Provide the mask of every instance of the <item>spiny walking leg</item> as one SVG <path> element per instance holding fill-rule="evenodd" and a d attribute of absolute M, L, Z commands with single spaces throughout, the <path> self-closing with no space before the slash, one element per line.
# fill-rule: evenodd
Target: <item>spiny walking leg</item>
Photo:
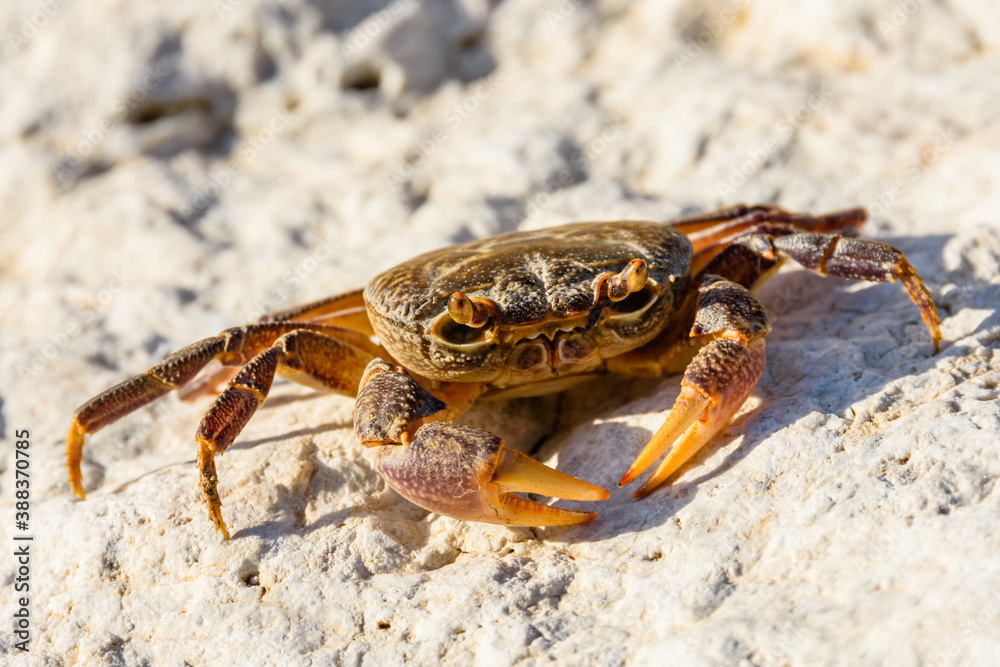
<path fill-rule="evenodd" d="M 865 209 L 857 208 L 819 215 L 788 212 L 770 205 L 736 205 L 723 210 L 695 215 L 671 221 L 671 224 L 687 235 L 692 242 L 693 257 L 692 272 L 697 274 L 711 258 L 736 238 L 747 234 L 782 228 L 793 229 L 800 232 L 825 233 L 840 231 L 844 236 L 855 236 L 861 229 L 867 217 Z"/>
<path fill-rule="evenodd" d="M 253 357 L 228 384 L 227 388 L 221 393 L 200 422 L 195 438 L 199 448 L 200 483 L 204 499 L 216 528 L 228 540 L 229 534 L 221 515 L 221 502 L 217 488 L 218 480 L 213 455 L 223 453 L 232 443 L 258 408 L 262 405 L 270 390 L 275 374 L 305 386 L 352 396 L 356 394 L 365 366 L 373 358 L 369 351 L 360 349 L 317 331 L 302 328 L 283 335 L 270 346 Z"/>
<path fill-rule="evenodd" d="M 750 288 L 756 288 L 774 273 L 783 260 L 790 259 L 804 267 L 824 276 L 834 276 L 874 282 L 900 282 L 920 312 L 921 317 L 931 336 L 936 354 L 941 341 L 940 320 L 930 294 L 920 277 L 901 251 L 884 243 L 830 234 L 800 233 L 781 228 L 762 233 L 754 233 L 740 238 L 715 256 L 706 266 L 699 277 L 707 275 L 719 275 Z"/>
<path fill-rule="evenodd" d="M 265 314 L 259 319 L 258 324 L 299 322 L 342 328 L 344 332 L 337 336 L 350 344 L 363 349 L 372 349 L 369 339 L 375 333 L 369 320 L 361 289 L 353 292 L 322 299 L 317 301 Z M 217 387 L 228 382 L 238 371 L 238 367 L 225 366 L 217 361 L 210 362 L 215 365 L 214 371 L 208 367 L 193 381 L 179 389 L 178 396 L 182 401 L 190 401 L 205 395 L 214 394 Z M 385 354 L 383 349 L 372 354 Z"/>
<path fill-rule="evenodd" d="M 200 382 L 199 374 L 213 360 L 225 366 L 241 366 L 284 334 L 300 329 L 317 331 L 336 338 L 373 356 L 384 355 L 384 350 L 370 341 L 365 334 L 345 328 L 311 323 L 277 322 L 244 326 L 225 330 L 217 336 L 196 342 L 172 354 L 143 373 L 128 379 L 98 395 L 75 410 L 68 432 L 66 444 L 66 464 L 69 482 L 74 494 L 81 498 L 85 498 L 80 467 L 85 437 L 171 391 L 188 388 Z M 193 393 L 204 390 L 198 387 Z"/>
<path fill-rule="evenodd" d="M 374 331 L 368 318 L 362 289 L 349 293 L 323 299 L 310 303 L 267 314 L 260 318 L 260 323 L 275 322 L 315 322 L 328 325 L 348 327 L 372 336 Z"/>

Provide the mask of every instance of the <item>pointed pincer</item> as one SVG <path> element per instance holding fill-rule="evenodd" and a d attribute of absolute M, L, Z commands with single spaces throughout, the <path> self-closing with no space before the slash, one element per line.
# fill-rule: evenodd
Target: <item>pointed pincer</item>
<path fill-rule="evenodd" d="M 605 500 L 608 496 L 607 491 L 550 468 L 518 452 L 504 449 L 504 440 L 486 431 L 428 419 L 446 406 L 424 389 L 404 371 L 380 360 L 369 363 L 362 380 L 355 409 L 355 431 L 362 444 L 375 449 L 375 468 L 390 487 L 412 502 L 428 510 L 458 519 L 518 526 L 568 525 L 593 519 L 598 514 L 557 508 L 522 498 L 514 493 L 533 493 L 573 500 Z"/>
<path fill-rule="evenodd" d="M 595 518 L 598 512 L 584 512 L 553 507 L 517 496 L 515 492 L 533 493 L 574 500 L 605 500 L 608 496 L 607 491 L 550 468 L 518 452 L 504 449 L 503 440 L 485 431 L 445 422 L 432 422 L 420 427 L 407 445 L 388 445 L 379 447 L 376 454 L 376 469 L 390 486 L 407 499 L 424 508 L 456 519 L 517 526 L 542 526 L 575 524 Z"/>

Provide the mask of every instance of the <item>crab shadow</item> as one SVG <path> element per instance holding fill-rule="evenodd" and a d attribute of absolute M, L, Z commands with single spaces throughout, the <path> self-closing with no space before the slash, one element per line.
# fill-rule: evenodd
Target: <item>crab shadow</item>
<path fill-rule="evenodd" d="M 324 514 L 315 520 L 304 524 L 298 517 L 299 513 L 286 510 L 278 513 L 276 517 L 267 521 L 239 529 L 231 535 L 232 540 L 255 537 L 268 542 L 274 542 L 292 535 L 301 535 L 324 529 L 331 526 L 338 527 L 343 525 L 350 519 L 368 516 L 376 516 L 377 512 L 369 510 L 362 506 L 345 508 Z M 287 489 L 283 489 L 281 495 L 291 496 L 292 492 Z M 413 546 L 414 551 L 423 547 L 423 543 Z M 286 506 L 283 502 L 278 502 L 274 506 Z"/>
<path fill-rule="evenodd" d="M 337 422 L 332 422 L 313 427 L 309 427 L 278 433 L 273 435 L 246 441 L 237 441 L 226 450 L 228 451 L 251 449 L 261 445 L 288 440 L 293 438 L 313 436 L 349 427 L 348 425 Z M 323 394 L 317 394 L 318 398 Z"/>

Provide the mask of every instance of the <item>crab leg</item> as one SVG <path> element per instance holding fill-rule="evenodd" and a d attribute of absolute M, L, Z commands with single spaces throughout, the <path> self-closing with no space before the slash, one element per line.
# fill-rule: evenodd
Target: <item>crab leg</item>
<path fill-rule="evenodd" d="M 362 289 L 349 293 L 323 299 L 310 303 L 267 314 L 260 318 L 260 323 L 275 322 L 317 322 L 327 325 L 346 327 L 372 336 L 374 332 L 368 318 Z"/>
<path fill-rule="evenodd" d="M 733 239 L 747 234 L 784 229 L 785 233 L 802 232 L 824 233 L 843 230 L 844 235 L 855 235 L 861 228 L 868 215 L 864 209 L 856 208 L 820 215 L 813 215 L 801 213 L 791 213 L 770 205 L 736 205 L 723 210 L 686 217 L 671 223 L 691 239 L 694 256 L 692 269 L 695 274 L 720 251 L 729 245 Z"/>
<path fill-rule="evenodd" d="M 328 326 L 342 327 L 347 331 L 339 337 L 351 336 L 349 342 L 357 346 L 367 343 L 367 337 L 374 334 L 368 317 L 361 289 L 347 294 L 338 295 L 313 302 L 266 314 L 258 320 L 259 324 L 282 322 L 291 322 L 316 323 Z M 215 388 L 230 381 L 239 370 L 239 366 L 225 366 L 216 360 L 203 370 L 196 380 L 181 387 L 178 391 L 178 397 L 185 402 L 204 396 L 216 393 Z M 355 331 L 364 335 L 360 338 L 356 335 L 350 336 Z"/>
<path fill-rule="evenodd" d="M 790 259 L 818 274 L 877 282 L 901 282 L 911 299 L 918 308 L 922 319 L 931 335 L 936 354 L 941 340 L 940 321 L 929 291 L 915 270 L 898 249 L 875 241 L 812 233 L 789 233 L 781 228 L 768 234 L 756 233 L 741 238 L 714 257 L 703 270 L 702 275 L 716 274 L 724 276 L 749 288 L 758 286 L 771 276 L 784 259 Z"/>
<path fill-rule="evenodd" d="M 244 362 L 244 351 L 264 347 L 289 329 L 285 324 L 234 328 L 224 331 L 217 336 L 199 341 L 179 350 L 145 372 L 124 381 L 95 397 L 75 410 L 67 436 L 66 461 L 70 485 L 75 495 L 85 498 L 81 481 L 80 462 L 85 436 L 93 433 L 161 396 L 188 385 L 211 361 L 220 361 L 224 364 Z"/>
<path fill-rule="evenodd" d="M 360 381 L 365 364 L 372 358 L 370 353 L 318 332 L 306 329 L 298 329 L 282 336 L 248 362 L 228 384 L 202 419 L 195 437 L 199 447 L 200 482 L 204 499 L 217 530 L 230 539 L 221 514 L 221 502 L 217 489 L 218 479 L 214 463 L 214 455 L 224 453 L 266 398 L 276 374 L 303 385 L 318 389 L 353 395 Z"/>
<path fill-rule="evenodd" d="M 790 259 L 820 274 L 873 281 L 900 281 L 919 311 L 937 352 L 941 338 L 939 318 L 927 288 L 901 251 L 878 242 L 800 230 L 857 229 L 866 214 L 859 209 L 822 216 L 800 216 L 768 207 L 734 208 L 719 213 L 683 221 L 681 228 L 703 239 L 694 264 L 703 266 L 696 277 L 708 281 L 720 275 L 728 279 L 702 287 L 691 338 L 677 339 L 673 333 L 608 364 L 609 370 L 637 374 L 668 372 L 692 349 L 704 343 L 687 368 L 680 393 L 668 418 L 618 484 L 628 484 L 672 446 L 664 461 L 634 496 L 644 496 L 674 473 L 718 432 L 746 400 L 760 376 L 764 361 L 764 337 L 770 328 L 766 314 L 747 289 L 759 285 L 773 275 L 783 260 Z M 714 338 L 705 345 L 707 334 Z"/>
<path fill-rule="evenodd" d="M 307 329 L 337 338 L 352 346 L 365 350 L 369 357 L 385 353 L 362 333 L 345 328 L 311 323 L 278 322 L 243 326 L 226 330 L 217 336 L 199 341 L 179 350 L 148 370 L 109 389 L 77 408 L 71 420 L 66 443 L 66 464 L 70 486 L 76 496 L 85 498 L 80 467 L 85 437 L 169 392 L 180 389 L 185 398 L 189 399 L 212 390 L 217 382 L 233 375 L 232 366 L 241 366 L 280 337 L 292 331 Z M 201 373 L 214 361 L 219 367 L 205 376 Z"/>
<path fill-rule="evenodd" d="M 410 501 L 428 510 L 458 519 L 518 526 L 542 526 L 575 524 L 594 518 L 597 514 L 553 507 L 516 496 L 515 492 L 534 493 L 574 500 L 605 500 L 608 496 L 607 491 L 550 468 L 520 453 L 504 449 L 504 440 L 485 431 L 432 419 L 447 406 L 427 392 L 404 371 L 376 358 L 366 368 L 359 390 L 355 411 L 355 430 L 360 443 L 375 449 L 376 468 L 388 485 Z"/>
<path fill-rule="evenodd" d="M 648 468 L 653 462 L 669 449 L 669 453 L 653 474 L 632 497 L 640 497 L 647 494 L 668 478 L 710 441 L 740 408 L 756 385 L 763 369 L 765 354 L 764 336 L 770 331 L 770 324 L 764 310 L 753 296 L 743 287 L 730 281 L 720 280 L 702 288 L 692 335 L 702 336 L 711 335 L 715 339 L 701 348 L 687 368 L 682 381 L 682 390 L 666 420 L 619 482 L 619 487 L 629 483 Z"/>

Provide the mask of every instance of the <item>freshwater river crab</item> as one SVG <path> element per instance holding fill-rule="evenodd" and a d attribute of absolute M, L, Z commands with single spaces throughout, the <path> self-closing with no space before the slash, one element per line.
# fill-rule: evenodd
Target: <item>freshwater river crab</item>
<path fill-rule="evenodd" d="M 669 449 L 668 455 L 633 496 L 644 496 L 667 479 L 713 437 L 745 402 L 761 375 L 770 323 L 764 309 L 751 292 L 788 259 L 821 274 L 873 281 L 900 281 L 917 307 L 937 350 L 941 338 L 938 317 L 928 289 L 900 251 L 881 243 L 855 238 L 867 215 L 862 208 L 815 216 L 760 205 L 740 206 L 663 223 L 636 221 L 582 223 L 508 234 L 429 252 L 379 274 L 364 289 L 286 310 L 189 345 L 144 372 L 100 394 L 75 411 L 67 437 L 66 464 L 73 493 L 83 499 L 80 463 L 85 436 L 174 389 L 189 400 L 227 383 L 202 420 L 196 434 L 201 489 L 216 529 L 230 538 L 221 514 L 214 455 L 225 451 L 266 398 L 275 374 L 311 387 L 356 396 L 354 430 L 362 446 L 375 449 L 376 470 L 394 490 L 423 508 L 459 519 L 523 526 L 564 525 L 590 520 L 598 513 L 560 509 L 514 495 L 523 492 L 576 500 L 606 500 L 608 492 L 550 468 L 504 446 L 499 436 L 453 423 L 478 398 L 554 393 L 585 377 L 608 372 L 649 378 L 684 371 L 681 391 L 665 421 L 618 483 L 627 485 Z"/>

